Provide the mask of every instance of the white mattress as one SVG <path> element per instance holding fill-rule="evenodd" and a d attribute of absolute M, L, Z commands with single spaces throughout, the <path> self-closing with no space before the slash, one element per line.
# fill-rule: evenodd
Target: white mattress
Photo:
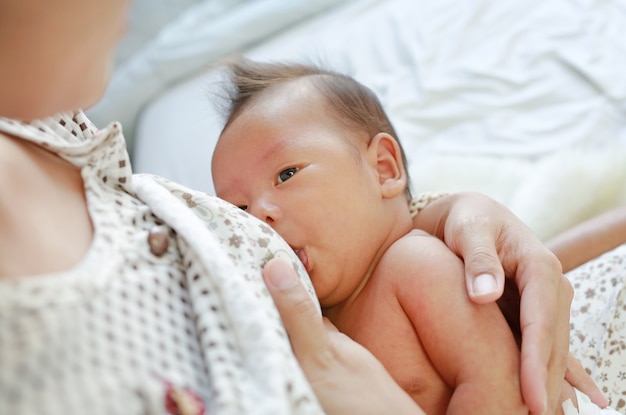
<path fill-rule="evenodd" d="M 247 36 L 248 40 L 223 51 L 223 55 L 239 51 L 254 59 L 310 60 L 353 75 L 379 94 L 406 148 L 415 191 L 440 190 L 475 190 L 485 192 L 510 207 L 543 238 L 607 208 L 626 202 L 626 2 L 622 0 L 593 1 L 589 0 L 356 0 L 328 2 L 315 11 L 284 22 L 276 35 L 259 34 L 256 44 L 254 31 L 273 25 L 273 12 L 259 14 L 257 24 L 231 24 L 226 31 L 209 31 L 195 40 L 218 45 L 235 36 Z M 222 123 L 211 101 L 219 77 L 216 71 L 190 70 L 157 96 L 147 95 L 134 125 L 133 161 L 136 171 L 155 173 L 212 193 L 209 160 Z M 176 45 L 176 30 L 170 30 L 168 41 Z M 134 82 L 127 82 L 127 95 Z M 285 1 L 292 6 L 304 2 Z M 181 41 L 190 36 L 181 32 Z M 116 76 L 129 78 L 128 72 Z"/>

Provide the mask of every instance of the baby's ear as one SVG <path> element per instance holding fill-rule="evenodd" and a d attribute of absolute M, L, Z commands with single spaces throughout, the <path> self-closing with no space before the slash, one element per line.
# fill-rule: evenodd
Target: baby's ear
<path fill-rule="evenodd" d="M 388 198 L 392 198 L 404 192 L 407 184 L 407 177 L 400 147 L 396 139 L 387 133 L 378 133 L 370 142 L 368 146 L 368 152 L 372 160 L 376 161 L 376 170 L 383 197 Z"/>

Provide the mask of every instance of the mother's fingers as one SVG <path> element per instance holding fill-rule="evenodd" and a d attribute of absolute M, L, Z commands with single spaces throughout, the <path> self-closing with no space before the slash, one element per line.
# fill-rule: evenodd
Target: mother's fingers
<path fill-rule="evenodd" d="M 604 408 L 609 405 L 609 399 L 603 394 L 577 358 L 570 352 L 568 358 L 568 365 L 565 377 L 568 383 L 588 396 L 595 403 L 602 408 Z"/>
<path fill-rule="evenodd" d="M 523 394 L 527 404 L 532 413 L 543 413 L 556 407 L 566 367 L 569 338 L 569 313 L 573 292 L 570 283 L 561 275 L 559 264 L 553 264 L 549 254 L 542 263 L 536 255 L 537 260 L 521 264 L 516 275 L 521 295 L 521 305 L 520 320 L 523 336 L 521 377 Z"/>

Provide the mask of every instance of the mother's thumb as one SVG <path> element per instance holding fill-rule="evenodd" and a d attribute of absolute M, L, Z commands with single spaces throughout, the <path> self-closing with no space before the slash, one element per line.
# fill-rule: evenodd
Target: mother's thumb
<path fill-rule="evenodd" d="M 468 294 L 472 300 L 477 303 L 487 303 L 495 301 L 502 295 L 504 284 L 504 274 L 500 260 L 494 248 L 490 249 L 484 246 L 480 246 L 467 253 L 463 253 L 463 257 L 465 262 L 465 271 Z"/>
<path fill-rule="evenodd" d="M 263 278 L 281 316 L 295 353 L 300 358 L 306 355 L 315 355 L 328 347 L 328 341 L 326 331 L 318 308 L 304 287 L 299 281 L 298 275 L 288 262 L 279 258 L 268 261 L 263 270 Z"/>

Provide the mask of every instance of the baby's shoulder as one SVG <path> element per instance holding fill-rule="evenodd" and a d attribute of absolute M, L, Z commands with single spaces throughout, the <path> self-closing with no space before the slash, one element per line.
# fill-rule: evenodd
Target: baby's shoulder
<path fill-rule="evenodd" d="M 434 277 L 443 274 L 448 274 L 458 271 L 461 260 L 439 238 L 420 230 L 412 230 L 400 238 L 389 247 L 379 262 L 379 267 L 387 274 L 392 275 L 395 280 L 402 281 L 409 280 L 413 283 L 417 281 L 426 282 Z"/>
<path fill-rule="evenodd" d="M 438 238 L 424 231 L 417 229 L 412 229 L 392 244 L 387 251 L 385 255 L 390 255 L 397 260 L 405 258 L 411 262 L 419 259 L 430 258 L 437 258 L 440 256 L 448 257 L 450 254 L 454 255 L 448 247 Z"/>

